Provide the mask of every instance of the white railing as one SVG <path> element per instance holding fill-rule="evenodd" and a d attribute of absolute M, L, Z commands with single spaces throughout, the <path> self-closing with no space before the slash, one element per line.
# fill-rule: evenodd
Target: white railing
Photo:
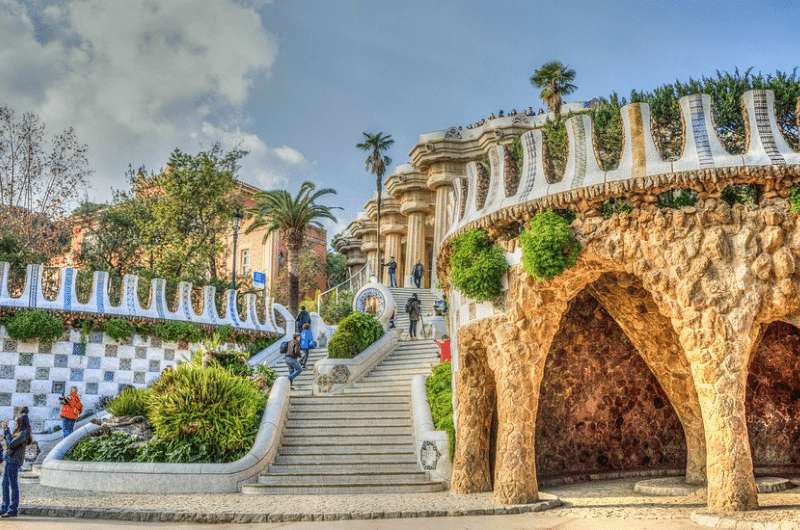
<path fill-rule="evenodd" d="M 369 261 L 364 266 L 355 273 L 351 275 L 344 281 L 319 294 L 316 299 L 316 311 L 321 314 L 323 305 L 329 301 L 331 297 L 338 303 L 339 299 L 340 291 L 348 291 L 354 294 L 358 290 L 369 282 L 371 275 L 371 270 L 369 266 Z"/>

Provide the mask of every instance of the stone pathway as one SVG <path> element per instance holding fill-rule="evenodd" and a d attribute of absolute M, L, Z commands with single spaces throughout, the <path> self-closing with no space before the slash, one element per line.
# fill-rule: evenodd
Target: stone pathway
<path fill-rule="evenodd" d="M 483 515 L 512 513 L 516 510 L 543 508 L 548 506 L 508 507 L 495 503 L 490 494 L 459 496 L 449 492 L 358 495 L 272 495 L 248 496 L 237 494 L 199 495 L 153 495 L 109 494 L 64 490 L 29 484 L 22 489 L 23 508 L 36 508 L 36 515 L 80 516 L 91 519 L 123 519 L 140 521 L 251 522 L 352 519 L 400 518 L 479 514 Z M 697 497 L 649 497 L 632 492 L 636 479 L 623 479 L 545 488 L 548 494 L 558 496 L 564 505 L 530 517 L 559 517 L 568 520 L 626 520 L 625 528 L 670 528 L 654 522 L 675 522 L 678 528 L 692 527 L 687 523 L 694 512 L 702 512 L 705 508 L 704 499 Z M 736 515 L 742 521 L 783 521 L 800 527 L 800 488 L 777 493 L 759 494 L 762 510 Z M 47 511 L 54 506 L 63 508 L 53 512 Z"/>

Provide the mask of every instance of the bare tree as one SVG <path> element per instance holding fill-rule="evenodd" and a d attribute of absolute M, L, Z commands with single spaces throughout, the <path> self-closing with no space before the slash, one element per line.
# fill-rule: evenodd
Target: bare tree
<path fill-rule="evenodd" d="M 36 114 L 26 113 L 19 115 L 8 106 L 0 106 L 0 225 L 20 240 L 24 246 L 47 258 L 57 252 L 64 243 L 64 234 L 59 228 L 69 207 L 78 196 L 91 172 L 89 168 L 87 155 L 88 147 L 80 142 L 71 127 L 51 137 L 46 136 L 46 126 Z"/>

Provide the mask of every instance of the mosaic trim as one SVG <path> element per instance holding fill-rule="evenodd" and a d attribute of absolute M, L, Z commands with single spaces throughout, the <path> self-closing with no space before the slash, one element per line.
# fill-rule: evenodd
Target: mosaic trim
<path fill-rule="evenodd" d="M 587 162 L 586 141 L 586 134 L 584 120 L 580 117 L 571 121 L 571 126 L 573 134 L 575 153 L 575 158 L 574 175 L 572 180 L 571 187 L 582 187 L 585 179 Z"/>
<path fill-rule="evenodd" d="M 714 167 L 714 162 L 711 150 L 709 137 L 705 124 L 705 110 L 704 112 L 702 97 L 698 95 L 690 96 L 689 103 L 689 107 L 691 118 L 691 122 L 698 162 L 701 167 Z"/>
<path fill-rule="evenodd" d="M 523 153 L 527 155 L 526 159 L 523 164 L 523 173 L 518 190 L 522 200 L 526 200 L 534 188 L 536 172 L 537 154 L 535 147 L 534 133 L 527 133 L 522 135 L 521 139 L 523 146 Z"/>
<path fill-rule="evenodd" d="M 753 90 L 753 102 L 755 119 L 757 131 L 764 151 L 773 164 L 786 164 L 785 159 L 778 149 L 770 122 L 770 115 L 766 90 Z"/>

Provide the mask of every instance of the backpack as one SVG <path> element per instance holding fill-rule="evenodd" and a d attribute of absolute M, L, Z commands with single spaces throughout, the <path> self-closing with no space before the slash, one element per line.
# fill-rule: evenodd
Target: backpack
<path fill-rule="evenodd" d="M 288 341 L 285 341 L 280 344 L 280 353 L 282 354 L 286 354 L 288 353 L 288 349 L 289 343 Z"/>

